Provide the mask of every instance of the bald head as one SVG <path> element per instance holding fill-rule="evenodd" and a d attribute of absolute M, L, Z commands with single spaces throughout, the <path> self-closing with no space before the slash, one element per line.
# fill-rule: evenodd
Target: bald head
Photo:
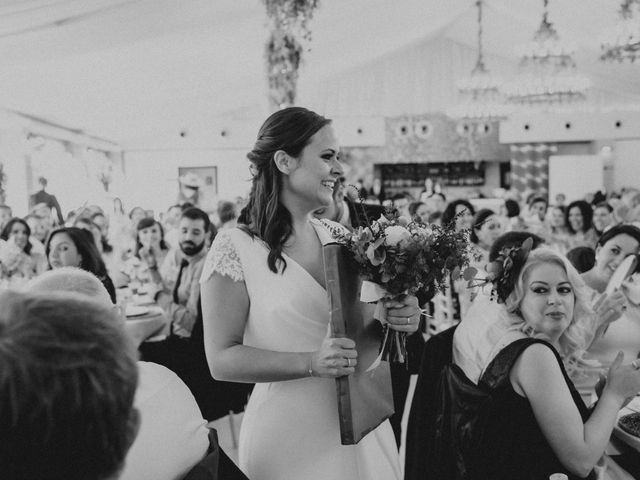
<path fill-rule="evenodd" d="M 108 292 L 102 283 L 96 276 L 91 273 L 76 267 L 63 267 L 45 272 L 28 282 L 26 286 L 26 290 L 36 292 L 73 292 L 87 296 L 98 302 L 107 306 L 113 306 Z"/>

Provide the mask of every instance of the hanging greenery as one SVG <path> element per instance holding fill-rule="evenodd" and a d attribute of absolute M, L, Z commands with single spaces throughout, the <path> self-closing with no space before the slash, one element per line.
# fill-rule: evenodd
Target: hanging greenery
<path fill-rule="evenodd" d="M 304 49 L 304 43 L 309 43 L 311 39 L 311 33 L 309 23 L 320 0 L 264 0 L 270 25 L 270 33 L 266 46 L 266 62 L 269 91 L 268 95 L 271 109 L 275 110 L 289 106 L 295 103 L 298 72 L 301 65 Z"/>
<path fill-rule="evenodd" d="M 5 204 L 6 198 L 6 190 L 5 192 L 6 182 L 7 178 L 4 170 L 4 166 L 1 162 L 0 165 L 0 204 Z"/>

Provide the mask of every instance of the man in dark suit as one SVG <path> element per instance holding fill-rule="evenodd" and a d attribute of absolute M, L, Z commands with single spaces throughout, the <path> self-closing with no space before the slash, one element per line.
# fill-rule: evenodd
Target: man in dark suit
<path fill-rule="evenodd" d="M 38 182 L 42 188 L 37 192 L 29 197 L 29 207 L 30 209 L 39 204 L 45 204 L 51 211 L 55 210 L 57 218 L 58 225 L 63 225 L 64 221 L 61 208 L 55 196 L 46 192 L 45 190 L 47 186 L 47 179 L 43 177 L 39 177 Z"/>
<path fill-rule="evenodd" d="M 390 419 L 398 447 L 401 442 L 401 422 L 408 392 L 411 374 L 418 374 L 424 343 L 424 338 L 422 334 L 425 326 L 421 326 L 415 333 L 407 337 L 407 347 L 408 359 L 406 364 L 392 363 L 390 365 L 395 412 Z M 332 204 L 315 212 L 315 216 L 328 219 L 339 223 L 351 229 L 364 226 L 377 219 L 387 211 L 382 205 L 368 204 L 351 200 L 345 193 L 344 178 L 340 178 L 335 184 Z"/>

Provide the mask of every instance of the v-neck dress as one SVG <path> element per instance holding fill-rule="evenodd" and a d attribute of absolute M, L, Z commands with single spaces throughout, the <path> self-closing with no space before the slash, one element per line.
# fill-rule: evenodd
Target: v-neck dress
<path fill-rule="evenodd" d="M 390 423 L 386 421 L 355 445 L 341 446 L 335 379 L 308 377 L 294 380 L 256 384 L 244 414 L 239 441 L 239 464 L 244 473 L 253 480 L 392 480 L 401 478 L 399 457 Z M 247 346 L 281 352 L 305 352 L 318 350 L 327 333 L 329 321 L 328 293 L 305 269 L 286 255 L 287 268 L 281 273 L 273 273 L 267 266 L 268 246 L 258 238 L 253 238 L 238 228 L 222 231 L 215 239 L 203 270 L 202 281 L 208 280 L 215 271 L 245 284 L 250 302 L 243 343 Z M 321 223 L 312 222 L 323 244 L 330 238 Z"/>

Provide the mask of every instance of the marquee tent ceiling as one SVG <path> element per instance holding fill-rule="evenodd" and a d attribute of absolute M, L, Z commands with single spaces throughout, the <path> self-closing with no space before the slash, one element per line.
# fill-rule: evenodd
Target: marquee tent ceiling
<path fill-rule="evenodd" d="M 163 138 L 178 135 L 180 131 L 211 131 L 226 121 L 263 118 L 267 110 L 263 52 L 267 31 L 262 0 L 0 0 L 0 106 L 35 116 L 114 141 L 128 148 L 151 148 Z M 403 113 L 414 100 L 405 98 L 430 84 L 421 80 L 428 69 L 429 75 L 450 79 L 468 74 L 475 60 L 476 12 L 473 0 L 323 0 L 312 23 L 313 39 L 300 79 L 300 99 L 320 110 L 342 110 L 338 113 L 389 115 Z M 576 58 L 579 68 L 592 78 L 596 98 L 640 102 L 640 64 L 604 64 L 599 61 L 598 33 L 617 20 L 618 3 L 610 0 L 552 0 L 549 17 L 563 38 L 580 46 Z M 484 38 L 488 68 L 505 76 L 515 72 L 517 60 L 512 46 L 530 40 L 540 21 L 543 0 L 486 0 Z M 372 99 L 356 99 L 342 80 L 377 74 L 391 75 L 375 67 L 382 64 L 391 71 L 404 57 L 403 75 L 413 82 L 412 93 L 396 89 L 387 81 Z M 415 108 L 425 111 L 439 109 L 455 100 L 455 92 L 449 87 L 447 92 L 424 97 Z M 433 55 L 442 45 L 448 48 L 439 58 Z M 430 51 L 432 57 L 415 55 Z"/>

